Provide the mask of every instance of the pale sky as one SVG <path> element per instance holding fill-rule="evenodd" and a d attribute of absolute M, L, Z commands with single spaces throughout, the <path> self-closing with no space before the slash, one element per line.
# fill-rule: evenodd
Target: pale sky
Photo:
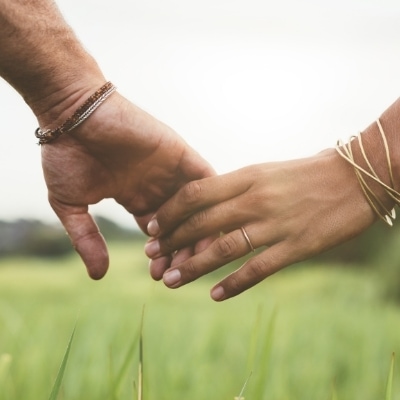
<path fill-rule="evenodd" d="M 97 60 L 106 75 L 126 97 L 172 127 L 181 135 L 222 173 L 250 164 L 309 156 L 335 144 L 338 138 L 346 139 L 371 123 L 400 95 L 400 2 L 396 0 L 338 0 L 334 1 L 290 0 L 279 1 L 261 0 L 112 0 L 58 0 L 58 4 L 84 45 Z M 33 134 L 37 124 L 30 110 L 7 83 L 0 81 L 0 111 L 2 127 L 0 151 L 0 177 L 3 187 L 0 203 L 0 219 L 37 218 L 53 221 L 55 217 L 47 202 L 47 196 L 40 165 L 40 149 Z M 91 209 L 119 222 L 134 226 L 129 215 L 112 201 L 106 201 Z"/>

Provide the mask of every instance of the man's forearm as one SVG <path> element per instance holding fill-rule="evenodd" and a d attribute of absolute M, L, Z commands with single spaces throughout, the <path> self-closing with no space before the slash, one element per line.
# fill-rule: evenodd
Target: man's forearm
<path fill-rule="evenodd" d="M 103 83 L 104 79 L 94 59 L 87 53 L 63 18 L 54 1 L 48 0 L 0 0 L 0 74 L 5 79 L 19 92 L 37 116 L 47 113 L 56 105 L 62 103 L 64 109 L 76 102 L 81 96 L 85 96 L 96 87 Z"/>

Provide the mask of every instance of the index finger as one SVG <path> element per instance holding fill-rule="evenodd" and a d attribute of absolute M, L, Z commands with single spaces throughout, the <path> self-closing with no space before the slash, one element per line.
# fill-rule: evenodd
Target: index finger
<path fill-rule="evenodd" d="M 168 234 L 193 214 L 201 210 L 224 201 L 236 195 L 243 190 L 243 187 L 247 185 L 245 181 L 234 176 L 233 172 L 228 174 L 206 178 L 189 182 L 184 186 L 170 199 L 163 205 L 159 209 L 147 226 L 147 230 L 150 236 L 157 237 Z"/>

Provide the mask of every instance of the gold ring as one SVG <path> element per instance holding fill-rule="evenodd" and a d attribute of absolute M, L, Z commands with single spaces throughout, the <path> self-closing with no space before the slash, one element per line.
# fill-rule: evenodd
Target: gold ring
<path fill-rule="evenodd" d="M 255 252 L 255 250 L 246 231 L 244 227 L 242 227 L 240 228 L 252 252 Z"/>

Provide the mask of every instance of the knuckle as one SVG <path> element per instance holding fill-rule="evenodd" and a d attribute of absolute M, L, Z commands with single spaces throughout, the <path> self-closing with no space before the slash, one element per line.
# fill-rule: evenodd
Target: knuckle
<path fill-rule="evenodd" d="M 230 259 L 237 253 L 238 247 L 237 243 L 236 242 L 231 236 L 227 235 L 226 235 L 215 241 L 215 252 L 218 258 L 219 257 L 220 257 L 224 259 Z"/>
<path fill-rule="evenodd" d="M 163 237 L 161 241 L 160 239 L 160 244 L 161 250 L 163 254 L 168 253 L 166 254 L 174 252 L 176 249 L 171 236 L 170 235 Z"/>
<path fill-rule="evenodd" d="M 203 227 L 207 221 L 207 215 L 206 211 L 202 210 L 193 215 L 187 220 L 188 226 L 190 230 L 197 230 Z"/>
<path fill-rule="evenodd" d="M 227 279 L 225 284 L 229 297 L 235 296 L 239 294 L 253 286 L 258 283 L 267 276 L 267 270 L 268 272 L 267 264 L 262 260 L 254 260 L 245 264 L 237 271 L 231 274 Z"/>
<path fill-rule="evenodd" d="M 179 268 L 181 272 L 182 276 L 182 282 L 185 284 L 189 283 L 197 279 L 201 274 L 201 272 L 198 267 L 193 261 L 189 260 L 186 262 Z"/>
<path fill-rule="evenodd" d="M 175 210 L 173 205 L 162 205 L 157 211 L 157 220 L 160 230 L 169 229 L 175 218 Z"/>
<path fill-rule="evenodd" d="M 230 290 L 232 293 L 236 293 L 241 292 L 242 288 L 242 284 L 240 280 L 238 278 L 236 274 L 232 274 L 230 277 L 229 284 Z"/>
<path fill-rule="evenodd" d="M 268 267 L 267 263 L 262 259 L 257 259 L 253 260 L 250 260 L 246 266 L 246 267 L 251 278 L 255 280 L 259 280 L 263 278 L 267 275 Z"/>
<path fill-rule="evenodd" d="M 185 266 L 185 271 L 189 278 L 190 277 L 191 279 L 195 279 L 193 278 L 197 277 L 198 271 L 196 265 L 192 261 L 188 261 L 188 262 Z"/>
<path fill-rule="evenodd" d="M 190 205 L 196 204 L 201 198 L 203 192 L 201 183 L 198 181 L 191 181 L 184 186 L 182 190 L 182 198 L 184 203 Z"/>

